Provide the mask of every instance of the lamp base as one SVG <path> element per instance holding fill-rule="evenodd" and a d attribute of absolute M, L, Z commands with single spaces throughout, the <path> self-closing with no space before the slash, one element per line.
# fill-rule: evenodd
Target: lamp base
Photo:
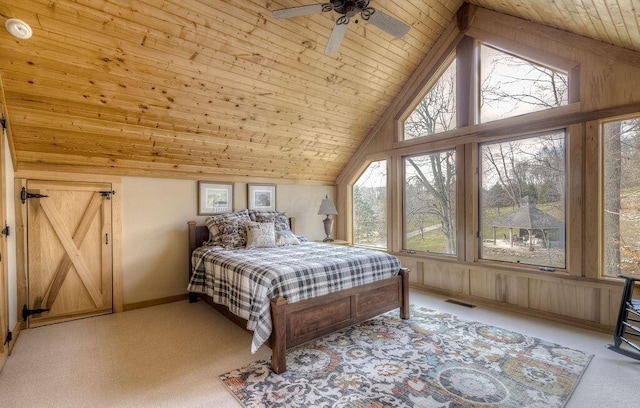
<path fill-rule="evenodd" d="M 334 241 L 330 236 L 332 229 L 333 220 L 327 215 L 325 219 L 323 220 L 325 235 L 326 233 L 326 238 L 322 241 L 325 242 L 330 242 Z"/>

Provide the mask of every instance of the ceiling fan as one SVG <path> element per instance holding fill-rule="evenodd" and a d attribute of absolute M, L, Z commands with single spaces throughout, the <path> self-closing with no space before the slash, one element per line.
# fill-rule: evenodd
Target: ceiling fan
<path fill-rule="evenodd" d="M 362 19 L 370 23 L 397 38 L 401 38 L 409 31 L 410 27 L 404 23 L 379 10 L 369 7 L 369 0 L 331 0 L 327 3 L 302 6 L 276 10 L 272 12 L 275 19 L 283 19 L 301 16 L 323 12 L 335 11 L 342 15 L 337 20 L 325 49 L 326 53 L 331 54 L 336 53 L 341 44 L 351 18 L 360 12 Z"/>

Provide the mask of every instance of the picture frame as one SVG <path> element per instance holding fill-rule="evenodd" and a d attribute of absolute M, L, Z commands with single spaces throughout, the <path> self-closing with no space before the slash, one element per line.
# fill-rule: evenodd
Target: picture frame
<path fill-rule="evenodd" d="M 248 208 L 250 209 L 268 211 L 276 211 L 276 184 L 248 184 Z"/>
<path fill-rule="evenodd" d="M 211 215 L 220 213 L 231 212 L 233 211 L 233 183 L 227 183 L 203 181 L 198 181 L 198 215 Z"/>

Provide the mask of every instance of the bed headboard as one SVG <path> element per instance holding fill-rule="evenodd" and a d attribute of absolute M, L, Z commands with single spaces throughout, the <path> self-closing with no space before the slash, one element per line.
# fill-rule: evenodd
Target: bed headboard
<path fill-rule="evenodd" d="M 197 226 L 196 221 L 188 221 L 188 231 L 189 253 L 189 276 L 191 276 L 192 269 L 191 260 L 191 256 L 192 252 L 200 246 L 209 239 L 209 231 L 206 225 Z M 295 218 L 289 217 L 288 219 L 290 228 L 295 233 Z"/>

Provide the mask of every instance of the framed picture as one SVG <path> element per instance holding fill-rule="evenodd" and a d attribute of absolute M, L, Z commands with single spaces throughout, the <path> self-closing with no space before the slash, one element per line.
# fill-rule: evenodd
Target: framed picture
<path fill-rule="evenodd" d="M 248 208 L 258 210 L 268 210 L 275 211 L 276 207 L 276 184 L 248 184 Z"/>
<path fill-rule="evenodd" d="M 198 193 L 199 201 L 198 210 L 198 215 L 208 215 L 233 211 L 233 183 L 222 183 L 216 182 L 198 181 Z"/>

